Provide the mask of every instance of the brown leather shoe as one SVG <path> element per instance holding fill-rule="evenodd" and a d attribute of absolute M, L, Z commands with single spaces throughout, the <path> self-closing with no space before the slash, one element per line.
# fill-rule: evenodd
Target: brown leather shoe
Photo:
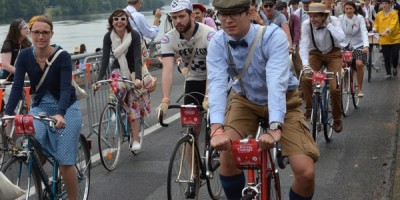
<path fill-rule="evenodd" d="M 311 115 L 312 110 L 311 112 L 311 110 L 306 110 L 305 114 L 304 112 L 304 116 L 306 119 L 310 119 Z"/>
<path fill-rule="evenodd" d="M 333 126 L 333 128 L 336 133 L 340 133 L 342 130 L 342 120 L 335 120 Z"/>

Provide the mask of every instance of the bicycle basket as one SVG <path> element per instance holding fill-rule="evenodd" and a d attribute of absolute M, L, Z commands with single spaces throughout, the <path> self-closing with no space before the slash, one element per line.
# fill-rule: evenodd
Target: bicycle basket
<path fill-rule="evenodd" d="M 33 124 L 33 120 L 34 120 L 32 115 L 26 115 L 24 116 L 20 114 L 19 114 L 17 115 L 16 115 L 14 120 L 15 128 L 15 132 L 16 134 L 27 135 L 34 135 L 35 133 L 34 127 Z"/>
<path fill-rule="evenodd" d="M 238 140 L 233 141 L 232 144 L 232 151 L 236 162 L 236 166 L 240 169 L 257 169 L 261 168 L 261 156 L 259 152 L 258 151 L 258 145 L 256 140 L 254 139 L 249 139 L 247 143 L 243 143 Z"/>
<path fill-rule="evenodd" d="M 180 109 L 182 127 L 188 127 L 199 126 L 201 121 L 201 120 L 197 106 L 191 105 L 182 105 Z"/>
<path fill-rule="evenodd" d="M 326 74 L 323 72 L 316 71 L 318 72 L 314 72 L 313 75 L 312 80 L 312 84 L 315 85 L 319 83 L 320 85 L 324 86 L 325 84 Z"/>
<path fill-rule="evenodd" d="M 342 51 L 342 57 L 344 62 L 351 62 L 352 60 L 352 51 Z"/>

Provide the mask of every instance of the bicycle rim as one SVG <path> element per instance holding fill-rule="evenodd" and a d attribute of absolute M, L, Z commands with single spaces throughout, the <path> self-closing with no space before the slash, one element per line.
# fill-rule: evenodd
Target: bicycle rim
<path fill-rule="evenodd" d="M 39 171 L 34 167 L 31 168 L 31 177 L 28 176 L 28 166 L 25 158 L 14 157 L 8 161 L 4 166 L 2 170 L 4 174 L 11 182 L 19 187 L 26 192 L 24 198 L 29 197 L 29 199 L 35 199 L 42 200 L 42 194 L 41 181 L 39 177 Z"/>
<path fill-rule="evenodd" d="M 217 168 L 218 165 L 219 167 L 219 158 L 218 154 L 214 153 L 217 151 L 210 146 L 206 146 L 207 151 L 206 152 L 207 156 L 205 157 L 208 158 L 208 168 L 210 172 L 209 173 L 211 174 L 206 174 L 207 178 L 207 186 L 208 192 L 211 198 L 215 200 L 222 198 L 220 197 L 222 190 L 222 186 L 220 181 L 219 174 Z M 204 164 L 204 168 L 208 169 L 206 168 Z"/>
<path fill-rule="evenodd" d="M 328 89 L 326 92 L 326 96 L 324 100 L 324 112 L 323 116 L 324 135 L 326 142 L 330 142 L 332 140 L 333 126 L 332 106 L 331 103 L 330 99 L 331 99 L 330 91 Z"/>
<path fill-rule="evenodd" d="M 348 69 L 345 69 L 345 72 L 341 80 L 342 80 L 342 82 L 340 86 L 341 90 L 341 94 L 342 100 L 341 105 L 342 109 L 342 113 L 345 118 L 348 114 L 349 107 L 350 101 L 350 82 Z"/>
<path fill-rule="evenodd" d="M 90 175 L 91 165 L 89 149 L 86 139 L 83 135 L 80 135 L 80 139 L 78 149 L 77 161 L 75 165 L 77 169 L 78 181 L 78 199 L 81 200 L 87 200 L 89 195 L 90 187 Z"/>
<path fill-rule="evenodd" d="M 103 110 L 99 125 L 98 134 L 98 144 L 99 148 L 100 158 L 104 167 L 109 171 L 113 170 L 117 166 L 119 158 L 122 139 L 121 133 L 120 116 L 117 115 L 115 106 L 111 105 L 107 105 Z"/>
<path fill-rule="evenodd" d="M 194 170 L 195 180 L 191 180 L 191 151 L 188 156 L 188 151 L 184 149 L 191 149 L 192 145 L 189 136 L 185 136 L 179 140 L 171 156 L 168 170 L 167 191 L 169 200 L 176 200 L 187 199 L 190 195 L 192 199 L 197 199 L 198 192 L 200 185 L 199 174 L 199 170 Z M 196 166 L 200 166 L 197 158 L 194 165 Z M 196 157 L 198 157 L 197 147 L 195 149 L 195 153 Z"/>
<path fill-rule="evenodd" d="M 319 117 L 320 117 L 319 110 L 319 96 L 317 95 L 313 95 L 312 108 L 312 117 L 311 121 L 312 125 L 312 136 L 314 140 L 315 142 L 317 138 L 318 129 Z"/>

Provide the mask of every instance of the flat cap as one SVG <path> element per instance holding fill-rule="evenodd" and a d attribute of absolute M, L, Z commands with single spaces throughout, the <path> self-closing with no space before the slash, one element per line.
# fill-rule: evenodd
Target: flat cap
<path fill-rule="evenodd" d="M 264 4 L 273 5 L 276 3 L 276 0 L 262 0 L 263 5 Z"/>
<path fill-rule="evenodd" d="M 212 5 L 216 10 L 228 10 L 244 8 L 249 8 L 251 3 L 251 0 L 213 0 Z"/>
<path fill-rule="evenodd" d="M 279 1 L 276 5 L 275 9 L 276 8 L 278 10 L 283 9 L 281 8 L 286 8 L 287 7 L 287 3 L 282 1 Z"/>
<path fill-rule="evenodd" d="M 302 3 L 310 3 L 312 1 L 310 0 L 301 0 Z"/>

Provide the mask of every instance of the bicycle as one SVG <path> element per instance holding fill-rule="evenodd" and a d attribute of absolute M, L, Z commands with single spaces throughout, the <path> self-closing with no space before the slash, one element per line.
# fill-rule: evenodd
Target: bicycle
<path fill-rule="evenodd" d="M 375 38 L 375 33 L 369 33 L 368 35 L 369 43 L 369 47 L 368 62 L 366 66 L 367 66 L 368 76 L 367 74 L 368 79 L 368 83 L 370 83 L 372 67 L 377 72 L 379 71 L 379 67 L 375 67 L 372 62 L 373 58 L 373 48 L 375 45 L 375 48 L 379 46 L 378 40 L 379 39 Z"/>
<path fill-rule="evenodd" d="M 341 81 L 340 88 L 342 96 L 342 100 L 341 104 L 343 116 L 345 116 L 346 118 L 349 109 L 350 99 L 351 97 L 353 104 L 354 108 L 357 109 L 359 104 L 358 89 L 358 87 L 354 78 L 355 71 L 353 63 L 352 52 L 351 50 L 347 51 L 342 51 L 343 63 L 344 61 L 343 68 L 344 72 Z"/>
<path fill-rule="evenodd" d="M 275 199 L 279 200 L 283 199 L 282 197 L 278 167 L 284 169 L 288 162 L 287 157 L 282 157 L 282 149 L 280 143 L 276 143 L 275 147 L 267 150 L 260 151 L 258 147 L 257 140 L 262 134 L 266 132 L 268 125 L 268 121 L 264 119 L 260 119 L 258 128 L 255 139 L 251 139 L 251 134 L 249 137 L 239 140 L 232 141 L 232 150 L 236 163 L 236 167 L 243 170 L 247 170 L 247 178 L 246 185 L 242 191 L 242 196 L 241 200 L 271 200 Z"/>
<path fill-rule="evenodd" d="M 68 195 L 62 179 L 59 175 L 59 164 L 53 155 L 43 148 L 39 142 L 34 137 L 35 133 L 33 125 L 33 120 L 39 120 L 54 129 L 55 120 L 48 117 L 46 113 L 39 113 L 38 116 L 28 115 L 7 116 L 2 118 L 1 121 L 2 126 L 4 126 L 4 120 L 14 120 L 16 128 L 16 133 L 23 136 L 22 143 L 22 150 L 13 152 L 12 157 L 4 166 L 2 171 L 10 181 L 21 188 L 26 191 L 25 199 L 36 199 L 40 200 L 47 199 L 53 200 L 64 199 L 68 199 Z M 83 135 L 80 135 L 78 150 L 77 161 L 75 165 L 78 177 L 78 199 L 82 199 L 87 200 L 89 195 L 90 183 L 90 170 L 91 166 L 89 145 Z M 52 177 L 49 177 L 41 163 L 41 161 L 46 161 L 52 165 Z M 44 188 L 41 187 L 43 182 Z"/>
<path fill-rule="evenodd" d="M 1 131 L 0 144 L 0 169 L 9 157 L 10 158 L 7 153 L 15 151 L 19 148 L 16 144 L 16 139 L 17 139 L 14 134 L 15 130 L 14 124 L 10 124 L 11 127 L 7 128 L 7 131 Z M 31 97 L 30 96 L 30 82 L 28 81 L 24 81 L 24 89 L 22 98 L 19 101 L 16 107 L 15 112 L 15 113 L 22 114 L 28 114 L 30 106 Z M 0 85 L 0 112 L 1 118 L 4 114 L 5 107 L 4 94 L 7 86 L 12 84 L 12 82 L 6 82 L 8 81 L 4 82 Z"/>
<path fill-rule="evenodd" d="M 328 73 L 326 65 L 320 71 L 304 70 L 301 71 L 301 76 L 305 75 L 305 78 L 312 80 L 313 89 L 312 102 L 312 112 L 310 121 L 312 125 L 312 134 L 314 141 L 317 141 L 317 133 L 323 129 L 324 135 L 326 142 L 330 142 L 332 140 L 333 126 L 332 107 L 330 98 L 331 98 L 329 87 L 329 80 L 335 78 L 337 86 L 339 83 L 339 73 L 329 72 Z M 311 77 L 308 75 L 312 75 Z"/>
<path fill-rule="evenodd" d="M 118 164 L 121 151 L 121 144 L 128 141 L 128 148 L 130 148 L 133 142 L 131 135 L 131 127 L 128 115 L 129 111 L 123 99 L 119 99 L 111 92 L 109 98 L 110 100 L 103 110 L 100 119 L 98 131 L 98 142 L 100 157 L 102 163 L 105 168 L 109 171 L 115 169 Z M 119 79 L 113 80 L 102 80 L 95 83 L 100 84 L 106 83 L 112 87 L 116 87 L 111 85 L 120 82 L 127 83 L 133 85 L 134 83 L 126 79 Z M 143 117 L 140 117 L 139 140 L 140 145 L 143 146 L 144 136 L 145 123 Z M 140 151 L 131 151 L 136 156 Z"/>
<path fill-rule="evenodd" d="M 205 184 L 207 184 L 207 188 L 210 198 L 216 200 L 221 198 L 222 187 L 219 178 L 217 170 L 220 164 L 219 159 L 219 152 L 213 149 L 210 144 L 210 126 L 207 114 L 207 124 L 205 134 L 205 141 L 203 153 L 201 157 L 199 151 L 198 137 L 195 133 L 194 129 L 201 124 L 201 115 L 200 111 L 201 106 L 193 105 L 169 105 L 168 109 L 180 109 L 181 119 L 181 124 L 184 129 L 182 132 L 182 136 L 177 143 L 171 156 L 168 169 L 167 192 L 168 200 L 197 199 L 199 194 L 199 188 Z M 164 127 L 169 126 L 163 122 L 163 114 L 161 109 L 158 114 L 159 124 Z"/>

